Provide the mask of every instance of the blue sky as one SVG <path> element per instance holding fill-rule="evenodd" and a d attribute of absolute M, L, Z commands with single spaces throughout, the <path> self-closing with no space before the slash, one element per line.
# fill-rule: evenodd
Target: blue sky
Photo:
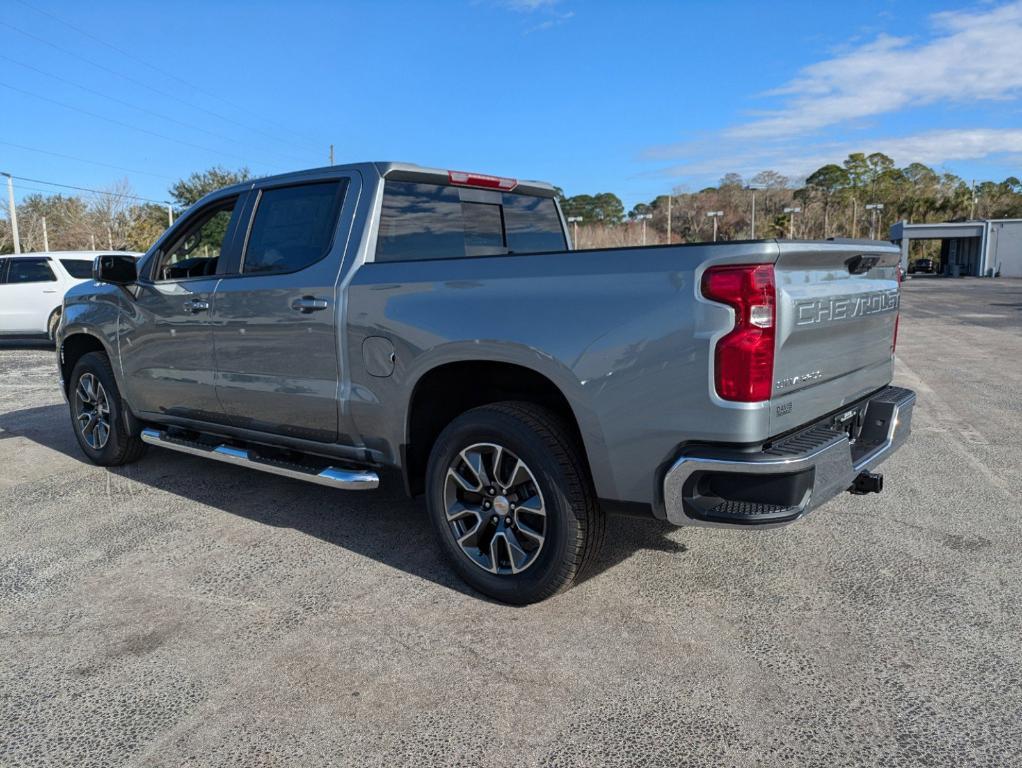
<path fill-rule="evenodd" d="M 258 175 L 326 164 L 331 142 L 338 162 L 383 158 L 552 181 L 571 194 L 614 191 L 629 205 L 675 188 L 699 189 L 732 170 L 748 176 L 769 168 L 797 178 L 852 151 L 886 151 L 901 165 L 917 160 L 976 179 L 1022 176 L 1022 2 L 685 2 L 585 2 L 581 0 L 452 0 L 448 2 L 145 2 L 5 0 L 0 10 L 0 169 L 24 177 L 102 188 L 126 177 L 137 194 L 163 201 L 172 180 L 211 165 L 248 166 Z M 18 182 L 19 194 L 44 186 Z"/>

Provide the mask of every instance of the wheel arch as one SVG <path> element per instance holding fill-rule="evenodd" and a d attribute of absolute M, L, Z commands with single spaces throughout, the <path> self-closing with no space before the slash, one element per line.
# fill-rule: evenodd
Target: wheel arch
<path fill-rule="evenodd" d="M 592 431 L 599 428 L 584 414 L 579 418 L 578 392 L 567 393 L 550 376 L 520 362 L 489 359 L 465 359 L 442 362 L 423 372 L 412 387 L 405 416 L 405 438 L 401 447 L 401 465 L 406 487 L 410 495 L 417 495 L 423 492 L 426 466 L 431 449 L 440 433 L 454 418 L 472 408 L 496 402 L 517 400 L 535 403 L 551 410 L 563 419 L 579 448 L 586 467 L 595 480 L 603 456 L 593 456 Z"/>

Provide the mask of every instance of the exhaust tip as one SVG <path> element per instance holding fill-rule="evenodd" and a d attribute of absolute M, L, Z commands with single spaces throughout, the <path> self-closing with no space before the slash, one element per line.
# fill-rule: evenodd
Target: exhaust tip
<path fill-rule="evenodd" d="M 855 477 L 852 485 L 848 490 L 852 493 L 858 495 L 863 495 L 871 493 L 880 493 L 883 489 L 883 474 L 864 471 Z"/>

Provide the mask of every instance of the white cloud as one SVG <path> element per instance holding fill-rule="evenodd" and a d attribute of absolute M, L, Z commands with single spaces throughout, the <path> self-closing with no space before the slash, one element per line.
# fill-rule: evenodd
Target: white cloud
<path fill-rule="evenodd" d="M 958 103 L 1015 98 L 1022 90 L 1022 2 L 1017 1 L 979 12 L 941 12 L 930 17 L 938 36 L 920 45 L 908 38 L 883 35 L 853 50 L 804 68 L 789 84 L 767 95 L 782 96 L 781 106 L 762 117 L 728 129 L 724 135 L 736 139 L 769 139 L 804 134 L 832 125 L 938 102 Z"/>
<path fill-rule="evenodd" d="M 508 8 L 512 10 L 528 13 L 543 9 L 549 9 L 557 4 L 560 0 L 505 0 L 504 5 Z"/>
<path fill-rule="evenodd" d="M 839 162 L 852 152 L 881 152 L 893 158 L 902 166 L 917 161 L 934 167 L 950 161 L 975 160 L 993 155 L 1022 153 L 1022 129 L 983 129 L 954 129 L 930 131 L 911 135 L 866 139 L 853 142 L 825 142 L 806 147 L 801 145 L 769 143 L 753 150 L 729 154 L 726 160 L 717 155 L 704 156 L 694 144 L 688 150 L 688 155 L 701 157 L 655 172 L 659 176 L 675 177 L 683 175 L 717 177 L 728 171 L 736 171 L 747 177 L 768 168 L 800 180 L 824 164 Z M 676 147 L 668 150 L 677 153 L 680 149 Z"/>

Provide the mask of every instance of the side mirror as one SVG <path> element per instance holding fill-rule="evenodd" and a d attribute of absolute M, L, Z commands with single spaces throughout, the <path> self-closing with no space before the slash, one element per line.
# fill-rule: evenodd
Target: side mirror
<path fill-rule="evenodd" d="M 95 281 L 119 285 L 127 285 L 134 284 L 138 278 L 136 262 L 134 257 L 126 255 L 101 255 L 95 260 L 93 273 Z"/>

